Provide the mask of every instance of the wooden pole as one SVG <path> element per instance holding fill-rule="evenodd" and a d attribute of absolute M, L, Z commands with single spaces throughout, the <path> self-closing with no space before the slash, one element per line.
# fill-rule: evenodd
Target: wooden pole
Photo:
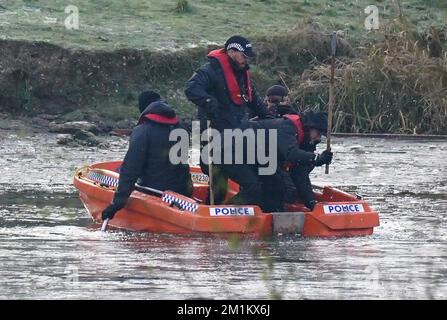
<path fill-rule="evenodd" d="M 211 138 L 210 135 L 211 127 L 209 119 L 207 122 L 208 138 L 208 166 L 209 186 L 209 191 L 210 205 L 214 205 L 214 199 L 213 184 L 212 159 L 210 145 Z"/>
<path fill-rule="evenodd" d="M 331 72 L 329 90 L 328 118 L 327 137 L 327 151 L 331 152 L 331 135 L 332 125 L 333 113 L 333 109 L 335 102 L 335 92 L 334 88 L 335 82 L 335 59 L 337 44 L 337 37 L 336 32 L 334 32 L 331 39 Z M 329 164 L 326 164 L 325 170 L 325 174 L 329 174 Z"/>

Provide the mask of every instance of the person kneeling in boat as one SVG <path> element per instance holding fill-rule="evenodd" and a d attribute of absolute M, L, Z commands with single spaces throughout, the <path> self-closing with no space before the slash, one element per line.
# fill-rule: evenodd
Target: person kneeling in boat
<path fill-rule="evenodd" d="M 284 195 L 280 194 L 284 189 L 284 185 L 269 184 L 264 186 L 263 194 L 277 202 L 284 201 L 293 202 L 299 199 L 311 210 L 315 207 L 316 201 L 309 175 L 314 167 L 332 163 L 332 152 L 325 150 L 318 156 L 314 153 L 316 146 L 321 140 L 321 135 L 326 135 L 327 129 L 327 114 L 324 112 L 314 112 L 309 110 L 299 115 L 295 114 L 287 114 L 280 118 L 271 120 L 255 121 L 250 121 L 250 127 L 257 129 L 276 129 L 277 133 L 278 163 L 281 168 L 277 171 L 285 170 L 288 172 L 296 190 L 296 194 L 292 199 L 288 198 L 284 199 Z M 285 178 L 281 183 L 286 183 Z"/>
<path fill-rule="evenodd" d="M 169 151 L 176 141 L 169 141 L 169 136 L 171 131 L 180 127 L 178 118 L 174 110 L 165 101 L 157 101 L 152 103 L 142 112 L 137 125 L 132 132 L 130 140 L 129 148 L 124 159 L 120 172 L 119 183 L 112 202 L 102 213 L 102 219 L 112 219 L 116 212 L 124 208 L 131 193 L 135 188 L 135 183 L 147 187 L 161 191 L 170 190 L 190 197 L 192 193 L 192 183 L 188 165 L 184 164 L 172 164 L 169 158 Z"/>

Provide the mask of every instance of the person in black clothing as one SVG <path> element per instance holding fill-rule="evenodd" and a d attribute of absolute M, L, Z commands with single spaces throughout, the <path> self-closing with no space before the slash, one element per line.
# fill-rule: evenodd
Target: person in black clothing
<path fill-rule="evenodd" d="M 131 136 L 129 147 L 123 162 L 120 172 L 119 183 L 112 202 L 102 213 L 102 219 L 112 219 L 117 212 L 125 206 L 131 193 L 135 188 L 135 183 L 162 191 L 169 190 L 188 196 L 192 195 L 192 183 L 188 165 L 180 164 L 175 165 L 170 162 L 169 155 L 170 148 L 177 142 L 168 140 L 171 131 L 179 127 L 179 119 L 173 109 L 163 101 L 157 101 L 150 104 L 142 113 L 139 119 L 138 124 L 134 129 Z"/>
<path fill-rule="evenodd" d="M 279 85 L 274 85 L 267 90 L 266 95 L 265 101 L 267 105 L 268 112 L 272 117 L 276 118 L 280 118 L 287 114 L 297 114 L 293 107 L 289 104 L 290 102 L 288 96 L 289 92 L 287 88 L 283 86 Z"/>
<path fill-rule="evenodd" d="M 262 119 L 269 117 L 266 107 L 251 80 L 249 69 L 249 59 L 255 56 L 250 42 L 242 36 L 233 36 L 226 41 L 224 48 L 211 51 L 208 55 L 209 61 L 196 71 L 186 84 L 185 96 L 198 107 L 198 117 L 200 121 L 201 130 L 206 129 L 208 119 L 212 127 L 222 133 L 224 129 L 247 129 L 248 115 L 257 116 Z M 213 185 L 215 193 L 215 202 L 218 204 L 222 203 L 227 192 L 227 179 L 230 178 L 240 185 L 240 193 L 232 199 L 232 204 L 259 204 L 261 192 L 257 175 L 245 164 L 214 164 L 213 169 Z M 223 146 L 222 154 L 233 151 L 232 146 Z M 208 166 L 201 161 L 202 172 L 208 173 Z"/>
<path fill-rule="evenodd" d="M 304 205 L 312 211 L 316 203 L 315 195 L 314 195 L 310 178 L 310 174 L 315 167 L 319 167 L 332 162 L 333 154 L 332 152 L 325 150 L 320 154 L 315 156 L 315 157 L 311 162 L 306 165 L 296 166 L 292 165 L 288 167 L 291 179 L 296 189 L 296 190 L 293 194 L 293 188 L 287 189 L 285 200 L 292 203 L 298 199 L 304 202 Z M 304 138 L 299 147 L 304 151 L 315 154 L 316 147 L 321 141 L 321 135 L 327 135 L 327 114 L 324 112 L 313 112 L 309 110 L 309 111 L 303 113 L 300 118 L 304 131 Z"/>
<path fill-rule="evenodd" d="M 327 131 L 327 114 L 323 112 L 314 112 L 310 110 L 298 115 L 289 114 L 277 119 L 260 121 L 250 121 L 250 127 L 254 129 L 277 129 L 277 146 L 278 164 L 283 168 L 288 171 L 298 194 L 298 196 L 311 211 L 316 203 L 309 176 L 309 174 L 315 166 L 320 166 L 331 163 L 332 159 L 332 152 L 324 151 L 318 156 L 314 153 L 316 146 L 321 140 L 321 135 L 325 135 Z M 281 207 L 284 200 L 284 182 L 276 178 L 276 182 L 264 185 L 263 194 L 269 197 L 269 205 L 275 207 Z"/>
<path fill-rule="evenodd" d="M 268 115 L 266 107 L 251 80 L 249 69 L 249 59 L 255 56 L 250 42 L 246 39 L 240 36 L 233 36 L 226 41 L 225 48 L 211 51 L 208 55 L 209 61 L 196 71 L 193 75 L 187 82 L 185 92 L 186 97 L 198 107 L 198 117 L 201 122 L 201 127 L 206 129 L 206 121 L 210 119 L 212 127 L 220 131 L 225 128 L 233 129 L 240 128 L 244 120 L 248 120 L 248 113 L 252 113 L 259 117 L 264 118 Z"/>
<path fill-rule="evenodd" d="M 292 202 L 296 197 L 297 191 L 288 171 L 280 167 L 275 174 L 270 177 L 264 177 L 263 190 L 264 207 L 268 208 L 271 211 L 283 211 L 283 202 Z M 268 113 L 274 118 L 281 118 L 285 115 L 290 114 L 298 114 L 291 105 L 288 97 L 289 91 L 286 87 L 279 85 L 274 85 L 267 89 L 266 96 L 264 100 L 267 106 Z M 258 120 L 257 118 L 252 120 Z"/>

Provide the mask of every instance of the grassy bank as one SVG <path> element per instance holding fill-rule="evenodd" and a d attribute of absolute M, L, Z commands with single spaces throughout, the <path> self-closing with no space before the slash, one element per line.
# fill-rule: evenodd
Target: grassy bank
<path fill-rule="evenodd" d="M 284 31 L 309 19 L 328 30 L 344 30 L 352 42 L 367 41 L 371 38 L 363 25 L 367 15 L 364 11 L 367 6 L 375 5 L 379 8 L 380 21 L 385 23 L 399 15 L 396 1 L 359 0 L 343 1 L 303 0 L 188 0 L 186 7 L 178 6 L 185 0 L 152 0 L 148 1 L 134 0 L 121 1 L 117 0 L 74 0 L 68 2 L 64 0 L 3 0 L 0 4 L 0 22 L 1 38 L 6 39 L 43 41 L 67 47 L 110 50 L 125 48 L 149 49 L 184 48 L 190 46 L 202 46 L 209 43 L 222 43 L 231 34 L 240 33 L 252 36 L 261 36 Z M 402 0 L 402 5 L 411 22 L 423 31 L 430 25 L 443 25 L 447 19 L 447 3 L 443 0 Z M 69 3 L 79 8 L 79 30 L 65 30 L 64 21 L 68 15 L 63 11 Z M 50 23 L 56 19 L 57 23 Z"/>
<path fill-rule="evenodd" d="M 175 51 L 154 51 L 135 49 L 123 49 L 109 51 L 66 48 L 42 42 L 36 43 L 21 41 L 0 40 L 0 54 L 3 58 L 0 62 L 0 85 L 2 89 L 0 96 L 0 111 L 6 111 L 18 115 L 40 112 L 53 114 L 75 112 L 78 121 L 79 109 L 87 109 L 112 120 L 120 120 L 126 117 L 134 118 L 136 114 L 136 102 L 138 93 L 145 88 L 153 88 L 161 92 L 177 109 L 183 118 L 193 118 L 195 114 L 195 107 L 187 101 L 183 93 L 184 83 L 201 64 L 206 61 L 206 55 L 214 46 L 191 48 Z M 327 44 L 329 37 L 324 31 L 311 27 L 302 27 L 285 34 L 257 38 L 259 58 L 253 69 L 253 75 L 260 91 L 277 82 L 280 72 L 300 73 L 305 70 L 316 57 L 321 60 L 328 56 Z M 296 46 L 286 51 L 271 45 L 272 41 L 277 44 L 293 40 Z M 347 55 L 352 54 L 352 49 L 348 43 L 340 42 L 340 49 L 344 48 Z"/>
<path fill-rule="evenodd" d="M 407 115 L 421 108 L 442 116 L 444 81 L 428 99 L 427 94 L 415 96 L 414 92 L 402 89 L 415 84 L 409 77 L 404 79 L 397 68 L 392 75 L 410 82 L 401 86 L 394 84 L 381 91 L 386 96 L 404 92 L 406 99 L 377 99 L 378 89 L 370 83 L 385 83 L 379 76 L 370 79 L 369 74 L 380 75 L 382 54 L 378 51 L 374 60 L 372 53 L 377 44 L 384 43 L 384 34 L 398 34 L 402 29 L 390 31 L 387 26 L 398 21 L 399 11 L 396 1 L 378 1 L 360 0 L 354 1 L 262 0 L 256 1 L 216 0 L 164 1 L 160 0 L 144 1 L 71 1 L 79 8 L 80 18 L 79 30 L 66 30 L 64 25 L 66 1 L 56 0 L 5 0 L 0 3 L 0 111 L 19 116 L 38 113 L 60 114 L 63 119 L 94 120 L 101 118 L 116 121 L 137 116 L 136 99 L 141 89 L 152 88 L 158 90 L 174 105 L 183 118 L 195 118 L 195 108 L 183 96 L 183 84 L 203 61 L 208 50 L 222 44 L 229 35 L 239 33 L 249 36 L 253 41 L 259 56 L 252 70 L 257 84 L 261 92 L 270 85 L 284 81 L 291 87 L 299 107 L 312 106 L 323 108 L 328 86 L 319 71 L 324 72 L 329 47 L 330 31 L 341 30 L 345 37 L 339 41 L 339 56 L 345 67 L 339 67 L 338 88 L 346 93 L 339 97 L 341 116 L 337 129 L 341 131 L 404 132 L 412 131 L 438 133 L 445 132 L 445 126 L 436 125 L 421 112 L 424 125 L 417 126 L 416 120 L 401 120 L 392 116 L 395 125 L 375 125 L 374 115 L 381 119 L 383 106 L 392 104 Z M 423 48 L 428 26 L 437 26 L 445 39 L 447 4 L 444 0 L 401 0 L 407 31 L 416 37 L 417 46 Z M 371 32 L 364 29 L 365 7 L 372 4 L 379 8 L 381 30 Z M 424 69 L 424 74 L 434 68 L 442 73 L 443 61 L 439 66 L 415 56 L 411 72 L 419 74 L 419 63 Z M 310 81 L 314 84 L 311 90 L 305 91 L 302 86 Z M 431 84 L 419 90 L 432 89 Z M 402 63 L 402 70 L 409 70 Z M 348 69 L 352 77 L 347 76 Z"/>

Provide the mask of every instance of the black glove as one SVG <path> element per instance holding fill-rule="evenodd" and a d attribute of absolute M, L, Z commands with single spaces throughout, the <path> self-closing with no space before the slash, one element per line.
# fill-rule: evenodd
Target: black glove
<path fill-rule="evenodd" d="M 113 219 L 113 218 L 118 210 L 122 209 L 122 207 L 112 203 L 112 204 L 107 207 L 102 213 L 102 219 L 103 221 L 107 219 Z"/>
<path fill-rule="evenodd" d="M 316 200 L 309 200 L 311 201 L 307 201 L 305 204 L 306 207 L 312 211 L 314 208 L 317 202 Z"/>
<path fill-rule="evenodd" d="M 332 152 L 325 150 L 319 155 L 318 156 L 314 162 L 314 165 L 317 166 L 321 166 L 326 164 L 330 164 L 332 162 L 333 154 Z"/>

